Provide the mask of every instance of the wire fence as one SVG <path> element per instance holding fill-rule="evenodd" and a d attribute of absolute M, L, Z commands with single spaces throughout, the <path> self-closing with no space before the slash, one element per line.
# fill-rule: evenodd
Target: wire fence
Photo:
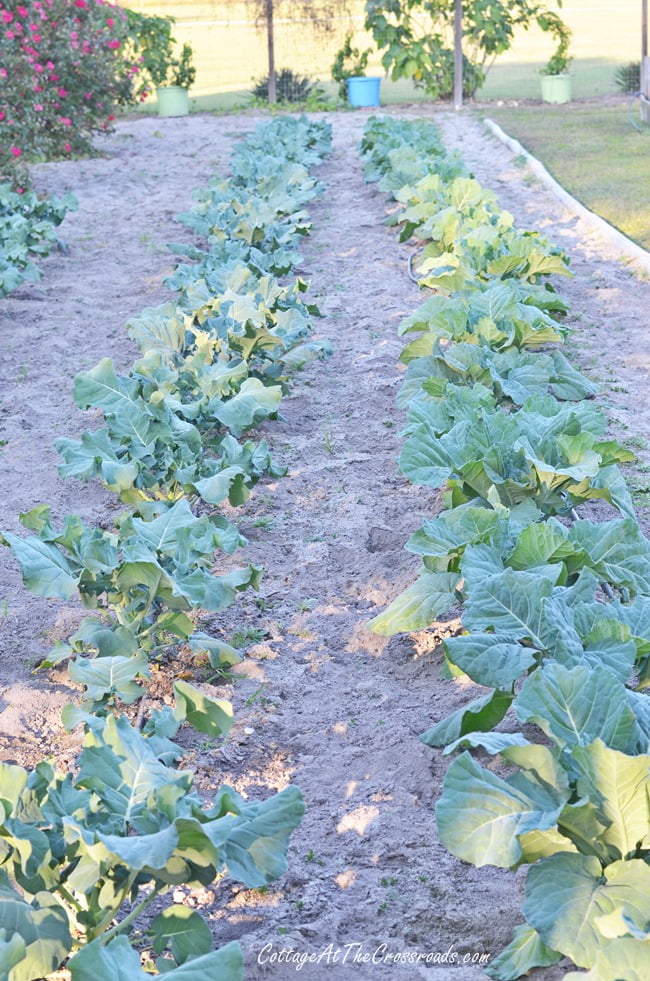
<path fill-rule="evenodd" d="M 175 20 L 174 34 L 180 43 L 187 41 L 192 45 L 197 72 L 192 94 L 197 96 L 219 93 L 247 92 L 268 73 L 267 43 L 262 0 L 119 0 L 133 9 L 147 13 L 173 16 Z M 368 65 L 367 74 L 383 74 L 379 54 L 371 36 L 364 31 L 364 0 L 273 0 L 274 18 L 275 62 L 278 73 L 289 68 L 294 75 L 330 82 L 332 63 L 348 32 L 352 31 L 354 47 L 373 49 Z M 560 13 L 573 29 L 571 52 L 577 59 L 605 57 L 620 61 L 634 59 L 640 44 L 640 0 L 618 0 L 614 6 L 610 0 L 566 0 Z M 501 65 L 517 62 L 542 63 L 550 56 L 553 46 L 550 38 L 534 27 L 517 34 L 512 50 L 498 60 Z"/>
<path fill-rule="evenodd" d="M 192 93 L 198 95 L 214 92 L 250 91 L 255 82 L 268 74 L 266 26 L 257 0 L 234 0 L 230 2 L 151 2 L 147 0 L 127 0 L 128 7 L 146 13 L 175 16 L 174 36 L 181 42 L 188 41 L 193 46 L 197 77 Z M 335 15 L 324 16 L 319 20 L 306 14 L 300 4 L 292 5 L 290 0 L 274 0 L 275 65 L 278 72 L 289 68 L 294 74 L 316 80 L 329 80 L 332 62 L 348 31 L 353 31 L 353 43 L 365 48 L 373 46 L 372 38 L 363 31 L 364 7 L 363 0 L 352 0 L 346 5 L 340 4 Z M 371 67 L 379 68 L 379 56 L 376 52 Z"/>

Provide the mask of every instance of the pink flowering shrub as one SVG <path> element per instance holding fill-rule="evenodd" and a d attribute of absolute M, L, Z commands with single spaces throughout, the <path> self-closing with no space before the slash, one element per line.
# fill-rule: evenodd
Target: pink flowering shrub
<path fill-rule="evenodd" d="M 127 15 L 122 9 L 104 0 L 0 0 L 0 182 L 8 181 L 15 185 L 26 183 L 26 163 L 30 160 L 52 159 L 91 152 L 92 134 L 111 128 L 116 106 L 131 103 L 144 92 L 139 80 L 140 62 L 129 53 Z"/>

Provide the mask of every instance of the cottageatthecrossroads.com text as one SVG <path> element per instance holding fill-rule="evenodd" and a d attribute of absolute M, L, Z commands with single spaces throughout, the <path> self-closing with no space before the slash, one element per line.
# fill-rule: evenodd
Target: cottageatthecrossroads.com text
<path fill-rule="evenodd" d="M 492 956 L 488 953 L 473 951 L 459 951 L 452 945 L 445 951 L 409 951 L 392 950 L 386 942 L 370 949 L 364 942 L 354 942 L 341 945 L 330 943 L 316 951 L 302 951 L 290 946 L 277 947 L 272 943 L 264 944 L 257 957 L 258 964 L 289 965 L 299 972 L 306 964 L 349 965 L 369 964 L 382 965 L 486 965 Z"/>

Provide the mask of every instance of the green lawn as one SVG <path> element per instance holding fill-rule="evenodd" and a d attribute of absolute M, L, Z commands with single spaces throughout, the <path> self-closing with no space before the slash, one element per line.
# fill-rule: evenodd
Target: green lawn
<path fill-rule="evenodd" d="M 586 206 L 607 220 L 645 248 L 650 250 L 650 126 L 637 131 L 632 124 L 632 120 L 641 127 L 638 111 L 625 99 L 602 104 L 588 103 L 572 103 L 562 106 L 539 105 L 515 108 L 490 108 L 486 113 L 510 135 L 520 141 L 527 150 L 543 162 L 552 175 L 572 194 Z"/>

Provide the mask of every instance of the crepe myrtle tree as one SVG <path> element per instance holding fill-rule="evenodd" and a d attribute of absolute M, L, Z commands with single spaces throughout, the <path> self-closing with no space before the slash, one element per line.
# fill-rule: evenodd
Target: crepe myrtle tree
<path fill-rule="evenodd" d="M 365 25 L 382 51 L 382 64 L 392 79 L 409 78 L 433 98 L 450 96 L 454 87 L 454 27 L 458 22 L 458 4 L 451 0 L 367 0 Z M 548 8 L 535 0 L 462 0 L 462 41 L 463 95 L 472 96 L 483 83 L 487 72 L 496 57 L 511 48 L 516 28 L 527 29 L 534 21 L 545 27 L 540 20 Z"/>

